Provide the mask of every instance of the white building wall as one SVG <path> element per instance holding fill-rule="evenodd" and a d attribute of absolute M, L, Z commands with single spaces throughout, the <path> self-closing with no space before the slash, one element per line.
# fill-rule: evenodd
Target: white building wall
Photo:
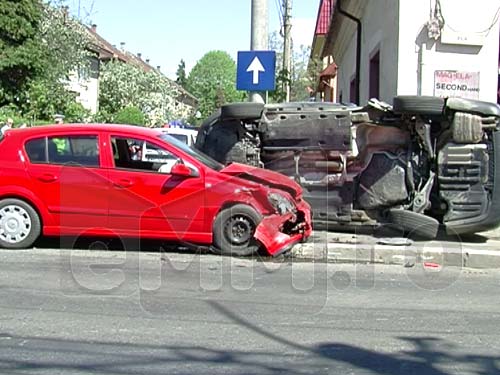
<path fill-rule="evenodd" d="M 337 100 L 346 103 L 350 102 L 350 81 L 354 78 L 355 74 L 356 60 L 356 34 L 353 34 L 348 44 L 349 48 L 347 49 L 339 60 L 337 60 L 338 69 L 337 74 Z"/>
<path fill-rule="evenodd" d="M 365 103 L 369 98 L 369 62 L 375 51 L 380 50 L 380 92 L 379 99 L 387 101 L 392 99 L 393 94 L 396 90 L 397 82 L 395 74 L 397 70 L 398 28 L 398 0 L 376 0 L 367 2 L 362 18 L 361 79 L 360 103 Z M 350 37 L 348 47 L 340 56 L 340 61 L 336 60 L 339 67 L 338 74 L 338 99 L 342 93 L 342 100 L 348 103 L 350 95 L 350 82 L 355 77 L 356 61 L 356 47 L 357 39 L 355 27 L 354 32 Z"/>
<path fill-rule="evenodd" d="M 430 39 L 427 34 L 427 29 L 425 25 L 433 11 L 436 1 L 432 0 L 428 1 L 400 0 L 400 14 L 399 63 L 397 79 L 397 95 L 434 95 L 438 93 L 435 89 L 435 71 L 444 70 L 478 74 L 479 79 L 477 99 L 487 101 L 496 102 L 498 66 L 499 30 L 499 16 L 500 0 L 477 0 L 473 2 L 466 0 L 441 0 L 441 13 L 444 20 L 444 27 L 438 40 Z M 458 91 L 455 95 L 462 96 Z"/>
<path fill-rule="evenodd" d="M 80 95 L 76 100 L 81 103 L 83 107 L 90 110 L 92 114 L 97 113 L 98 109 L 99 82 L 99 79 L 91 78 L 82 84 L 81 88 Z"/>
<path fill-rule="evenodd" d="M 368 3 L 364 16 L 363 22 L 363 36 L 361 66 L 361 92 L 360 99 L 361 103 L 366 103 L 369 99 L 369 63 L 371 58 L 376 50 L 380 50 L 380 92 L 379 99 L 384 101 L 391 102 L 397 87 L 397 77 L 395 74 L 398 64 L 398 24 L 399 0 L 375 0 Z M 417 2 L 422 0 L 413 0 Z"/>
<path fill-rule="evenodd" d="M 479 79 L 477 100 L 496 102 L 497 98 L 499 32 L 500 24 L 499 17 L 500 0 L 440 0 L 442 15 L 445 22 L 444 37 L 463 40 L 459 43 L 477 43 L 478 39 L 482 45 L 453 44 L 441 42 L 442 35 L 437 41 L 428 37 L 426 25 L 434 9 L 437 0 L 368 0 L 362 18 L 363 31 L 362 42 L 360 103 L 365 103 L 369 98 L 369 62 L 374 50 L 380 48 L 380 99 L 392 103 L 392 98 L 397 95 L 435 95 L 435 71 L 442 70 L 475 73 L 479 73 Z M 356 28 L 348 37 L 345 49 L 337 52 L 334 57 L 338 66 L 338 100 L 341 95 L 344 102 L 348 102 L 350 97 L 350 82 L 355 77 L 356 57 Z M 464 38 L 470 41 L 463 42 Z"/>
<path fill-rule="evenodd" d="M 98 109 L 99 81 L 97 78 L 91 78 L 83 79 L 79 78 L 78 74 L 76 72 L 70 75 L 69 80 L 66 85 L 67 89 L 77 94 L 76 101 L 81 104 L 85 108 L 89 110 L 93 114 L 97 113 Z"/>

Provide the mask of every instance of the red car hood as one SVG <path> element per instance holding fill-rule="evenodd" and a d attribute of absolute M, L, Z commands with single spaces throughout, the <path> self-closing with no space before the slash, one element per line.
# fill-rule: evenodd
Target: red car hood
<path fill-rule="evenodd" d="M 288 177 L 279 173 L 264 169 L 237 163 L 232 163 L 220 171 L 222 173 L 258 183 L 274 188 L 284 190 L 291 194 L 294 199 L 302 195 L 302 188 L 295 181 Z"/>

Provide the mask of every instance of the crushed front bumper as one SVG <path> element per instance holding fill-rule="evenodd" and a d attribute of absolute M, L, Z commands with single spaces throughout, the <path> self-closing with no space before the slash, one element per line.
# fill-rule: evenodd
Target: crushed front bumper
<path fill-rule="evenodd" d="M 275 214 L 264 217 L 260 224 L 257 226 L 254 237 L 262 243 L 269 255 L 274 256 L 278 255 L 287 250 L 296 243 L 306 240 L 310 236 L 312 231 L 311 218 L 311 210 L 309 204 L 302 200 L 296 205 L 297 209 L 297 213 L 288 213 L 284 215 Z"/>

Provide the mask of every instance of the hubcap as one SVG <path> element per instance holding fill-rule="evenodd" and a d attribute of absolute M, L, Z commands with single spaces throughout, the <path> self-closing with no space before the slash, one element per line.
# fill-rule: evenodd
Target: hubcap
<path fill-rule="evenodd" d="M 22 207 L 15 205 L 9 205 L 0 209 L 0 239 L 8 243 L 15 244 L 20 242 L 28 236 L 31 230 L 32 225 L 30 217 L 27 211 Z"/>
<path fill-rule="evenodd" d="M 243 216 L 239 215 L 240 216 L 233 216 L 227 223 L 225 233 L 226 231 L 226 238 L 233 244 L 238 245 L 242 245 L 248 242 L 251 238 L 253 234 L 254 229 L 253 225 L 249 219 Z"/>

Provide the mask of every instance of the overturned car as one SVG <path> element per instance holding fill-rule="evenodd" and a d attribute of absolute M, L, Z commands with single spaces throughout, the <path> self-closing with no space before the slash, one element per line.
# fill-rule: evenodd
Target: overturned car
<path fill-rule="evenodd" d="M 351 229 L 389 224 L 417 237 L 428 239 L 435 238 L 441 225 L 450 234 L 474 233 L 496 227 L 500 222 L 500 107 L 496 104 L 465 99 L 416 96 L 397 96 L 391 105 L 373 99 L 364 107 L 347 106 L 342 104 L 313 102 L 276 104 L 236 103 L 226 105 L 202 124 L 195 147 L 222 163 L 238 162 L 273 170 L 286 175 L 301 185 L 304 190 L 304 198 L 311 204 L 313 211 L 313 223 L 333 229 Z"/>

